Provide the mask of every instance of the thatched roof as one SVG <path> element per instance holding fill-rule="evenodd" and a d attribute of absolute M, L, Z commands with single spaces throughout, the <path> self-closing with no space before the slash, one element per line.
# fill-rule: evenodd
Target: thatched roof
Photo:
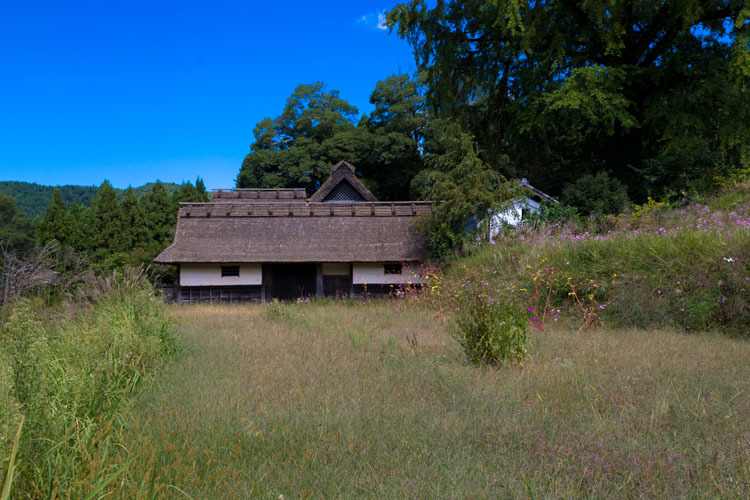
<path fill-rule="evenodd" d="M 330 176 L 312 196 L 309 201 L 313 202 L 334 201 L 328 198 L 340 184 L 347 183 L 360 198 L 355 199 L 350 199 L 350 201 L 365 201 L 374 202 L 378 200 L 376 198 L 355 175 L 355 167 L 345 161 L 339 161 L 331 170 Z"/>
<path fill-rule="evenodd" d="M 412 225 L 418 215 L 432 213 L 432 203 L 422 202 L 296 203 L 276 203 L 220 203 L 181 204 L 174 243 L 154 260 L 161 263 L 211 262 L 354 262 L 411 261 L 423 260 L 428 257 L 425 242 Z"/>

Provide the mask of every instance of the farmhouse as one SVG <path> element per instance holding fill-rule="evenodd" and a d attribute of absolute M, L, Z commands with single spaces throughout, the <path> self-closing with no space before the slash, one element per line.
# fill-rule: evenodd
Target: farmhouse
<path fill-rule="evenodd" d="M 432 213 L 432 204 L 428 202 L 379 202 L 355 175 L 355 168 L 344 160 L 333 167 L 330 176 L 308 200 L 305 189 L 239 189 L 213 190 L 211 203 L 181 203 L 174 242 L 156 258 L 154 262 L 178 265 L 178 280 L 174 296 L 179 303 L 206 301 L 228 302 L 286 300 L 309 296 L 356 296 L 365 293 L 383 293 L 400 284 L 422 282 L 416 267 L 428 256 L 425 241 L 415 230 L 413 222 L 417 216 Z"/>

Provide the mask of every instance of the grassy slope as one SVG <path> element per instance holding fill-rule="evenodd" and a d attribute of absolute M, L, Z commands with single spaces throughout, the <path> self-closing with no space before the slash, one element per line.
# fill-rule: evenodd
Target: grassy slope
<path fill-rule="evenodd" d="M 711 334 L 687 335 L 671 331 L 603 330 L 577 335 L 574 327 L 557 324 L 555 329 L 531 334 L 531 357 L 522 368 L 478 369 L 465 363 L 462 353 L 439 320 L 420 309 L 396 312 L 387 302 L 370 306 L 331 303 L 288 307 L 280 318 L 270 317 L 261 306 L 205 306 L 176 308 L 172 310 L 187 350 L 158 386 L 146 393 L 136 408 L 136 423 L 123 445 L 141 455 L 113 491 L 113 498 L 179 498 L 178 488 L 194 498 L 309 498 L 453 498 L 546 497 L 745 498 L 750 492 L 750 343 Z"/>
<path fill-rule="evenodd" d="M 655 210 L 639 218 L 625 217 L 610 221 L 610 229 L 602 234 L 587 232 L 585 227 L 543 227 L 539 230 L 517 229 L 509 232 L 493 246 L 482 249 L 453 267 L 450 282 L 462 282 L 458 286 L 489 280 L 501 288 L 514 288 L 526 304 L 532 304 L 535 290 L 545 297 L 552 287 L 551 302 L 556 307 L 565 309 L 571 306 L 569 280 L 587 307 L 592 306 L 607 324 L 642 328 L 677 327 L 692 331 L 720 329 L 738 336 L 750 336 L 750 185 L 746 185 L 721 197 L 675 210 L 667 209 Z"/>

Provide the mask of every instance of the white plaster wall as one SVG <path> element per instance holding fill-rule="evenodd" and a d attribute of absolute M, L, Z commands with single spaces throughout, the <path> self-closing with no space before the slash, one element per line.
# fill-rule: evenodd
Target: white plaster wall
<path fill-rule="evenodd" d="M 344 275 L 349 275 L 350 269 L 350 263 L 322 263 L 322 275 L 337 275 L 339 276 Z"/>
<path fill-rule="evenodd" d="M 535 213 L 539 211 L 540 203 L 528 198 L 526 199 L 517 201 L 504 212 L 493 215 L 491 222 L 490 235 L 491 239 L 494 239 L 499 233 L 504 224 L 515 226 L 519 225 L 522 221 L 523 210 L 528 209 L 530 213 Z"/>
<path fill-rule="evenodd" d="M 403 265 L 401 275 L 384 274 L 384 268 L 383 263 L 353 263 L 352 280 L 353 284 L 361 284 L 365 283 L 380 284 L 396 284 L 419 283 L 427 282 L 417 272 L 416 266 L 411 266 L 407 264 Z"/>
<path fill-rule="evenodd" d="M 180 286 L 210 286 L 233 285 L 258 285 L 262 284 L 262 265 L 253 263 L 251 264 L 246 263 L 244 264 L 180 264 Z M 240 277 L 221 277 L 221 265 L 227 266 L 236 265 L 240 265 Z"/>

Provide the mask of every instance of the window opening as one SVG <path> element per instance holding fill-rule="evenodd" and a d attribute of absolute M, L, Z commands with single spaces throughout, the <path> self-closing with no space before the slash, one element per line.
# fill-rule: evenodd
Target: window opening
<path fill-rule="evenodd" d="M 239 277 L 240 275 L 240 266 L 221 266 L 221 277 Z"/>
<path fill-rule="evenodd" d="M 384 274 L 387 275 L 401 275 L 402 273 L 402 264 L 398 263 L 400 264 L 384 264 Z"/>

